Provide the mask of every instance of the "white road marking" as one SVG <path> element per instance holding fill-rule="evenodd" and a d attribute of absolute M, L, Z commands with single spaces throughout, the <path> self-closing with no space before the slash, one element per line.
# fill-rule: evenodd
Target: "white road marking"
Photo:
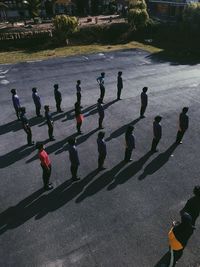
<path fill-rule="evenodd" d="M 84 59 L 89 60 L 89 58 L 85 56 L 83 56 Z"/>
<path fill-rule="evenodd" d="M 0 72 L 0 74 L 4 74 L 3 75 L 7 73 L 9 70 L 8 68 L 7 70 L 3 71 Z"/>
<path fill-rule="evenodd" d="M 100 56 L 106 56 L 102 53 L 97 54 Z"/>
<path fill-rule="evenodd" d="M 26 63 L 30 63 L 41 62 L 43 60 L 29 60 L 31 61 L 26 61 Z"/>
<path fill-rule="evenodd" d="M 1 84 L 6 85 L 10 83 L 8 80 L 4 80 L 0 81 Z"/>
<path fill-rule="evenodd" d="M 0 76 L 0 79 L 2 79 L 6 77 L 7 76 Z"/>

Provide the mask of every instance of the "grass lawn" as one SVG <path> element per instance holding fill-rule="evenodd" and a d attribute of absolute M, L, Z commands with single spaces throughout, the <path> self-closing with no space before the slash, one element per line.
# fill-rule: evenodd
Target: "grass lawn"
<path fill-rule="evenodd" d="M 41 60 L 56 57 L 73 56 L 71 55 L 86 54 L 100 52 L 112 51 L 116 50 L 125 49 L 132 49 L 136 48 L 144 50 L 149 52 L 154 53 L 162 51 L 162 49 L 149 45 L 133 41 L 126 44 L 108 45 L 101 45 L 97 44 L 76 46 L 68 46 L 59 48 L 44 50 L 34 51 L 22 50 L 18 50 L 10 52 L 0 52 L 0 64 L 12 63 L 16 63 L 21 62 L 32 60 Z"/>

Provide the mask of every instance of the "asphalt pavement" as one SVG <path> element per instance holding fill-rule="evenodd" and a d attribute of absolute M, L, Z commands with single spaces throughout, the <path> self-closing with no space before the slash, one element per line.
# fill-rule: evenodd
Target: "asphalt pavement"
<path fill-rule="evenodd" d="M 199 145 L 200 121 L 199 117 L 200 97 L 199 91 L 200 83 L 200 64 L 182 64 L 161 59 L 139 50 L 126 50 L 114 52 L 103 53 L 64 58 L 57 58 L 44 61 L 32 61 L 11 65 L 0 65 L 0 189 L 0 267 L 27 267 L 31 266 L 64 267 L 155 267 L 164 266 L 167 258 L 168 244 L 167 235 L 173 220 L 180 220 L 179 212 L 192 195 L 193 186 L 200 183 L 199 172 L 200 168 Z M 44 141 L 52 162 L 52 181 L 55 188 L 45 193 L 42 189 L 42 172 L 36 149 L 26 146 L 26 137 L 20 123 L 16 119 L 10 92 L 11 88 L 16 88 L 22 104 L 26 107 L 32 128 L 34 141 Z M 81 181 L 73 184 L 69 184 L 70 172 L 67 139 L 76 133 L 76 125 L 74 117 L 74 105 L 76 98 L 76 82 L 79 78 L 82 82 L 82 104 L 85 117 L 82 128 L 83 135 L 77 137 L 78 150 L 81 164 L 79 171 Z M 98 116 L 95 104 L 99 96 L 99 89 L 96 79 L 103 70 L 106 74 L 105 81 L 106 92 L 105 97 L 105 116 L 104 123 L 106 135 L 108 155 L 105 164 L 107 170 L 97 173 L 97 152 Z M 200 267 L 200 217 L 196 225 L 196 229 L 186 247 L 177 267 Z M 47 126 L 43 118 L 36 118 L 32 95 L 32 87 L 37 87 L 43 105 L 49 104 L 55 121 L 54 142 L 48 142 Z M 125 165 L 123 161 L 125 146 L 124 135 L 126 128 L 131 122 L 135 128 L 136 148 L 133 153 L 133 162 Z M 178 123 L 179 114 L 184 106 L 189 106 L 190 126 L 184 137 L 182 145 L 174 146 Z M 158 147 L 160 152 L 153 154 L 149 152 L 152 140 L 152 121 L 157 114 L 162 116 L 163 136 Z M 148 86 L 149 103 L 145 119 L 139 119 L 140 101 L 140 94 L 143 86 Z M 63 97 L 62 107 L 65 113 L 56 113 L 53 89 L 54 83 L 58 83 Z M 116 85 L 118 71 L 123 71 L 124 87 L 121 101 L 116 101 L 117 92 Z"/>

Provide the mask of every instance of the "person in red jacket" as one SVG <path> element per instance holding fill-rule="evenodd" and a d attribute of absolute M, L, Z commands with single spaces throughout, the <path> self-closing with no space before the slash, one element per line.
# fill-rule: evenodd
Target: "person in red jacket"
<path fill-rule="evenodd" d="M 41 162 L 41 166 L 43 171 L 43 176 L 44 190 L 49 190 L 53 189 L 53 187 L 51 183 L 49 183 L 50 178 L 51 174 L 51 162 L 49 157 L 46 151 L 45 151 L 43 143 L 38 143 L 37 142 L 36 147 L 38 150 L 38 155 Z"/>

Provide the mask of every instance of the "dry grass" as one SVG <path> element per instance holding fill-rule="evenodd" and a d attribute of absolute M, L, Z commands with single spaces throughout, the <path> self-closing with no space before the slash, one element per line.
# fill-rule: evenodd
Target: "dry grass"
<path fill-rule="evenodd" d="M 28 51 L 24 50 L 9 52 L 0 52 L 0 64 L 13 63 L 15 63 L 36 60 L 42 60 L 57 57 L 63 57 L 75 55 L 86 54 L 94 53 L 99 52 L 104 52 L 125 49 L 132 49 L 136 48 L 144 50 L 153 53 L 161 51 L 159 48 L 149 45 L 137 42 L 130 42 L 126 44 L 110 45 L 89 45 L 73 46 L 69 46 L 58 48 L 52 49 L 52 50 Z"/>

